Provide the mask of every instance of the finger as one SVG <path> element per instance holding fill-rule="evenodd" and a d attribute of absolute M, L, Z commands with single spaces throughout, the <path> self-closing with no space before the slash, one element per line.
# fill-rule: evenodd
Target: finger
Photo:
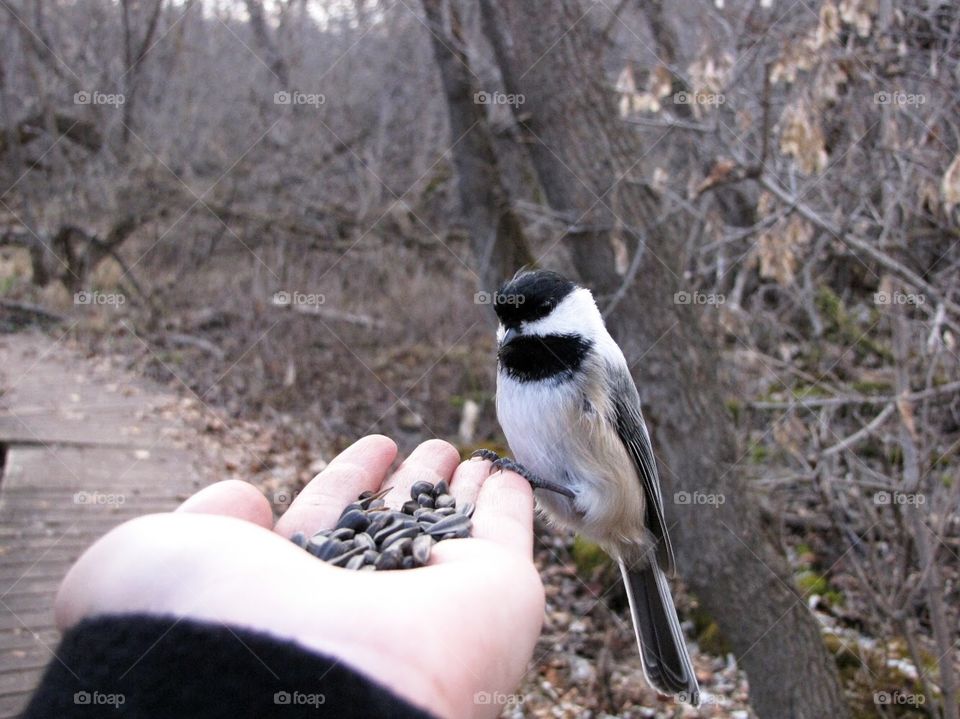
<path fill-rule="evenodd" d="M 344 507 L 365 491 L 379 489 L 397 453 L 396 443 L 383 435 L 369 435 L 359 440 L 338 455 L 325 469 L 306 485 L 276 524 L 276 531 L 288 537 L 299 530 L 310 536 L 320 529 L 334 526 Z"/>
<path fill-rule="evenodd" d="M 268 529 L 273 528 L 273 514 L 270 504 L 264 495 L 250 483 L 239 480 L 225 480 L 205 487 L 184 501 L 175 511 L 230 516 L 248 521 Z"/>
<path fill-rule="evenodd" d="M 444 478 L 449 482 L 460 460 L 459 453 L 450 443 L 437 439 L 432 439 L 420 444 L 402 464 L 386 484 L 393 489 L 385 498 L 389 506 L 399 509 L 405 501 L 411 499 L 410 489 L 414 482 L 423 480 L 435 484 Z"/>
<path fill-rule="evenodd" d="M 518 474 L 507 470 L 495 473 L 485 480 L 481 486 L 473 519 L 473 536 L 489 539 L 525 556 L 532 556 L 533 538 L 533 493 L 529 483 Z"/>
<path fill-rule="evenodd" d="M 461 463 L 455 471 L 451 483 L 451 493 L 456 500 L 457 507 L 461 507 L 468 502 L 476 504 L 480 490 L 486 479 L 491 475 L 491 461 L 474 458 Z"/>

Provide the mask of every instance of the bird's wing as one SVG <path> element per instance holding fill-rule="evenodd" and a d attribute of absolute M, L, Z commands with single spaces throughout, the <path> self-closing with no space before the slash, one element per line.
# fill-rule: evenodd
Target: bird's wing
<path fill-rule="evenodd" d="M 658 543 L 657 548 L 658 565 L 671 577 L 675 570 L 674 554 L 664 518 L 663 504 L 657 468 L 648 432 L 643 419 L 638 392 L 626 368 L 621 372 L 616 372 L 612 376 L 620 376 L 611 391 L 614 407 L 616 431 L 629 453 L 642 483 L 646 501 L 647 527 Z"/>

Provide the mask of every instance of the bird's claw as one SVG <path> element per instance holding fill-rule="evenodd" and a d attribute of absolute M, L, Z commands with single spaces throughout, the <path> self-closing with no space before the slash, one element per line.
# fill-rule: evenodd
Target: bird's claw
<path fill-rule="evenodd" d="M 478 458 L 491 461 L 495 461 L 499 459 L 499 455 L 492 450 L 485 448 L 481 448 L 476 450 L 471 454 L 471 458 Z"/>
<path fill-rule="evenodd" d="M 492 461 L 492 470 L 506 470 L 515 472 L 528 481 L 533 489 L 540 489 L 557 493 L 572 499 L 576 496 L 569 488 L 554 482 L 543 479 L 520 464 L 509 458 L 501 457 L 495 452 L 485 448 L 481 448 L 472 453 L 471 457 Z"/>

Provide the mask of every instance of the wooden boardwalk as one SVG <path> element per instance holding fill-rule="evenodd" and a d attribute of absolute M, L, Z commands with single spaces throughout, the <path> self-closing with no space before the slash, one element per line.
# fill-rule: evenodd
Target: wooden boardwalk
<path fill-rule="evenodd" d="M 178 442 L 184 431 L 175 418 L 176 399 L 164 391 L 84 357 L 54 336 L 30 333 L 0 335 L 0 719 L 19 715 L 60 640 L 51 609 L 59 581 L 82 551 L 112 527 L 132 517 L 170 509 L 201 485 L 195 457 Z"/>

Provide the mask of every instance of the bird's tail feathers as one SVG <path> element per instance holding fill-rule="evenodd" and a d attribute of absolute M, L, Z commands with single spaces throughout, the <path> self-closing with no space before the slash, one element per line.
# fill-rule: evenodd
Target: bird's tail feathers
<path fill-rule="evenodd" d="M 663 693 L 677 695 L 680 699 L 695 706 L 699 705 L 699 687 L 687 649 L 666 576 L 654 560 L 639 567 L 629 569 L 622 559 L 619 563 L 627 593 L 645 677 L 654 688 Z"/>

